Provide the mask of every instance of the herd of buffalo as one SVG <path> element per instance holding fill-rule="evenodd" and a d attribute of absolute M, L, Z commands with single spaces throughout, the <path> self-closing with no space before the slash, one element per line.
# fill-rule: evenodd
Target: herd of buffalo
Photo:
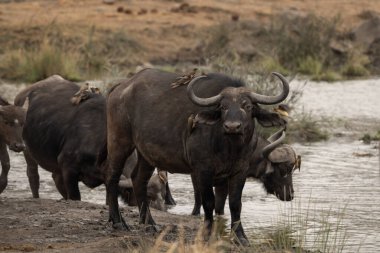
<path fill-rule="evenodd" d="M 224 206 L 228 195 L 231 218 L 231 229 L 240 243 L 244 245 L 249 244 L 240 219 L 242 205 L 241 199 L 246 177 L 252 177 L 262 182 L 267 192 L 276 196 L 281 200 L 288 201 L 293 199 L 292 175 L 295 169 L 300 168 L 300 158 L 290 146 L 283 143 L 287 122 L 278 114 L 265 109 L 259 105 L 272 105 L 280 103 L 286 99 L 289 93 L 288 81 L 280 74 L 273 73 L 281 82 L 282 88 L 280 94 L 273 96 L 258 94 L 247 88 L 243 81 L 221 74 L 214 73 L 195 77 L 174 88 L 170 85 L 181 79 L 180 75 L 153 69 L 144 69 L 128 79 L 122 80 L 103 95 L 95 89 L 78 85 L 55 75 L 28 86 L 17 95 L 13 106 L 0 97 L 0 156 L 2 169 L 0 177 L 0 193 L 6 188 L 10 163 L 7 148 L 17 152 L 23 151 L 27 166 L 26 170 L 33 197 L 39 198 L 39 181 L 38 166 L 50 172 L 58 190 L 64 199 L 80 200 L 79 181 L 92 188 L 105 184 L 107 193 L 106 200 L 109 207 L 109 218 L 115 229 L 130 229 L 119 211 L 118 196 L 130 205 L 137 205 L 140 213 L 140 223 L 149 225 L 158 230 L 149 208 L 154 204 L 158 209 L 164 209 L 166 204 L 175 204 L 170 191 L 167 172 L 174 173 L 190 174 L 193 183 L 195 200 L 193 215 L 199 215 L 201 204 L 204 210 L 205 237 L 210 233 L 213 223 L 213 213 L 224 214 Z M 267 139 L 262 137 L 255 126 L 256 122 L 264 127 L 278 127 L 277 132 Z"/>

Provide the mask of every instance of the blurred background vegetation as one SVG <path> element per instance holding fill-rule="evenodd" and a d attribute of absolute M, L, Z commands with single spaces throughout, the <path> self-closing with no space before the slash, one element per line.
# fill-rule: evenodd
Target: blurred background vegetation
<path fill-rule="evenodd" d="M 190 69 L 195 65 L 211 71 L 220 70 L 226 63 L 237 68 L 251 69 L 255 73 L 276 71 L 288 75 L 304 75 L 316 80 L 336 81 L 337 80 L 368 76 L 377 74 L 379 70 L 374 68 L 370 58 L 377 58 L 376 54 L 369 56 L 368 48 L 355 44 L 353 32 L 340 29 L 341 17 L 326 18 L 310 13 L 299 15 L 286 13 L 272 18 L 269 23 L 264 24 L 253 20 L 231 20 L 198 29 L 189 29 L 189 33 L 196 34 L 191 46 L 183 47 L 177 45 L 174 53 L 158 56 L 151 47 L 149 39 L 138 39 L 127 29 L 120 28 L 112 29 L 82 24 L 74 27 L 54 21 L 46 25 L 15 27 L 3 27 L 0 31 L 0 78 L 7 80 L 33 82 L 40 80 L 54 74 L 59 74 L 70 80 L 81 80 L 94 79 L 106 75 L 115 75 L 126 76 L 136 71 L 136 66 L 153 66 L 179 71 Z M 163 29 L 162 33 L 168 33 L 167 29 Z M 174 26 L 172 33 L 177 33 Z"/>

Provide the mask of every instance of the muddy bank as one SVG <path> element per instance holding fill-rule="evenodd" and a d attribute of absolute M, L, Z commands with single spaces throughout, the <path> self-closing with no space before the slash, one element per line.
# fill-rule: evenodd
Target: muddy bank
<path fill-rule="evenodd" d="M 122 208 L 121 211 L 133 231 L 126 232 L 113 230 L 108 220 L 107 206 L 84 202 L 43 199 L 19 198 L 9 198 L 0 196 L 0 208 L 1 212 L 0 219 L 0 251 L 13 252 L 29 252 L 33 251 L 41 252 L 124 252 L 135 247 L 149 246 L 158 235 L 149 231 L 142 225 L 138 225 L 138 212 L 136 208 Z M 170 242 L 177 239 L 178 233 L 178 226 L 183 225 L 186 239 L 192 241 L 201 223 L 201 219 L 188 216 L 181 216 L 153 210 L 153 214 L 158 224 L 169 231 L 164 240 Z"/>

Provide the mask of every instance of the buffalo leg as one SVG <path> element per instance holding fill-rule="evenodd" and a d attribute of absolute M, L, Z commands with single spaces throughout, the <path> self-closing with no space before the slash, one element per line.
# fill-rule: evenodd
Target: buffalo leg
<path fill-rule="evenodd" d="M 6 145 L 3 141 L 0 141 L 0 158 L 2 169 L 0 177 L 0 194 L 3 192 L 7 185 L 8 181 L 8 175 L 10 168 L 10 161 Z"/>
<path fill-rule="evenodd" d="M 169 181 L 167 182 L 165 188 L 166 186 L 165 202 L 165 204 L 170 205 L 176 205 L 176 203 L 171 193 L 171 191 L 169 185 Z"/>
<path fill-rule="evenodd" d="M 68 199 L 67 193 L 66 190 L 64 183 L 63 176 L 61 174 L 57 173 L 53 173 L 52 176 L 53 179 L 55 183 L 57 189 L 64 199 Z"/>
<path fill-rule="evenodd" d="M 219 185 L 215 187 L 215 213 L 218 215 L 224 215 L 224 208 L 226 200 L 228 193 L 228 185 L 226 181 L 226 184 Z"/>
<path fill-rule="evenodd" d="M 151 215 L 147 195 L 147 186 L 150 179 L 154 171 L 154 167 L 149 164 L 141 155 L 142 154 L 138 153 L 138 163 L 132 176 L 134 191 L 139 209 L 140 214 L 140 218 L 139 220 L 140 224 L 147 224 L 152 225 L 155 230 L 156 228 L 156 224 Z"/>
<path fill-rule="evenodd" d="M 231 215 L 231 229 L 235 234 L 240 243 L 244 246 L 248 246 L 249 244 L 248 240 L 244 232 L 240 217 L 241 213 L 241 209 L 242 205 L 241 201 L 242 193 L 245 182 L 245 177 L 237 175 L 234 176 L 234 177 L 229 180 L 228 188 L 229 196 L 229 204 Z"/>
<path fill-rule="evenodd" d="M 119 209 L 118 200 L 119 188 L 118 184 L 122 173 L 125 161 L 128 155 L 124 155 L 124 153 L 119 151 L 119 153 L 114 153 L 111 158 L 107 170 L 106 188 L 107 194 L 107 203 L 109 206 L 109 221 L 112 221 L 113 228 L 117 229 L 121 229 L 130 230 L 129 226 L 126 223 L 122 217 Z M 129 152 L 132 153 L 133 149 Z M 108 153 L 111 154 L 113 153 Z"/>
<path fill-rule="evenodd" d="M 29 182 L 30 187 L 32 192 L 33 198 L 39 198 L 40 176 L 39 178 L 38 167 L 38 165 L 34 159 L 32 157 L 28 150 L 27 149 L 24 153 L 25 161 L 26 159 L 27 169 L 27 174 Z"/>
<path fill-rule="evenodd" d="M 199 184 L 201 184 L 196 180 L 198 180 L 196 176 L 193 174 L 191 174 L 191 176 L 194 192 L 194 201 L 195 199 L 193 210 L 191 214 L 195 216 L 199 216 L 200 214 L 200 210 L 202 202 L 201 197 L 201 193 L 199 188 Z"/>
<path fill-rule="evenodd" d="M 123 171 L 124 165 L 127 158 L 133 153 L 134 147 L 129 146 L 125 143 L 117 143 L 121 141 L 120 138 L 111 138 L 116 141 L 109 143 L 108 150 L 108 162 L 106 183 L 107 197 L 107 201 L 109 212 L 109 219 L 112 223 L 113 228 L 117 229 L 130 230 L 129 226 L 127 224 L 124 220 L 120 213 L 118 199 L 119 187 L 119 183 L 120 177 Z"/>
<path fill-rule="evenodd" d="M 107 153 L 108 151 L 107 160 L 107 174 L 106 181 L 107 199 L 109 207 L 109 221 L 112 221 L 114 229 L 124 229 L 129 230 L 129 228 L 122 217 L 119 209 L 118 200 L 118 186 L 121 174 L 122 174 L 127 158 L 131 155 L 135 148 L 133 141 L 131 127 L 130 123 L 123 117 L 120 117 L 120 110 L 112 110 L 108 108 L 115 108 L 119 105 L 112 103 L 112 99 L 110 99 L 107 104 Z"/>
<path fill-rule="evenodd" d="M 74 200 L 81 200 L 81 199 L 78 182 L 79 182 L 79 178 L 77 172 L 73 169 L 67 166 L 63 166 L 62 169 L 63 173 L 62 173 L 64 184 L 67 194 L 67 199 Z"/>
<path fill-rule="evenodd" d="M 213 190 L 213 175 L 214 175 L 213 171 L 207 170 L 205 170 L 200 172 L 198 180 L 201 194 L 202 204 L 204 211 L 205 236 L 208 237 L 211 235 L 211 231 L 213 223 L 213 214 L 215 206 L 215 198 Z"/>

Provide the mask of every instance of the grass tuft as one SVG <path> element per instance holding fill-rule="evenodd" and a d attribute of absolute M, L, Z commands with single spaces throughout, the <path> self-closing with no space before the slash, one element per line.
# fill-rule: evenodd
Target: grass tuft
<path fill-rule="evenodd" d="M 377 133 L 370 135 L 372 134 L 366 133 L 359 139 L 362 141 L 366 144 L 370 144 L 373 141 L 380 141 L 380 130 L 378 130 Z"/>
<path fill-rule="evenodd" d="M 13 51 L 6 55 L 4 60 L 0 67 L 2 73 L 4 78 L 12 80 L 22 80 L 30 82 L 34 82 L 48 77 L 54 74 L 58 74 L 69 80 L 73 80 L 76 81 L 81 79 L 77 62 L 78 56 L 74 54 L 67 53 L 58 48 L 53 46 L 45 40 L 38 50 L 26 51 L 23 50 Z"/>
<path fill-rule="evenodd" d="M 312 56 L 308 56 L 305 58 L 301 58 L 298 63 L 298 71 L 302 74 L 309 75 L 315 77 L 317 77 L 321 75 L 322 73 L 322 69 L 323 65 L 321 61 L 319 59 L 311 57 Z"/>
<path fill-rule="evenodd" d="M 58 74 L 70 80 L 80 80 L 98 78 L 104 75 L 109 75 L 108 71 L 116 68 L 125 70 L 140 62 L 142 47 L 139 43 L 123 30 L 114 31 L 105 29 L 96 29 L 96 27 L 67 27 L 53 22 L 43 27 L 20 28 L 18 31 L 10 30 L 6 30 L 0 31 L 0 36 L 9 39 L 0 39 L 0 43 L 3 47 L 0 51 L 0 78 L 17 81 L 35 82 L 53 74 Z M 9 41 L 17 41 L 17 43 L 9 43 Z"/>
<path fill-rule="evenodd" d="M 288 140 L 291 142 L 310 142 L 325 141 L 329 139 L 329 135 L 327 131 L 323 130 L 319 120 L 314 118 L 311 113 L 302 112 L 302 113 L 293 116 L 293 120 L 288 124 L 287 132 Z"/>

